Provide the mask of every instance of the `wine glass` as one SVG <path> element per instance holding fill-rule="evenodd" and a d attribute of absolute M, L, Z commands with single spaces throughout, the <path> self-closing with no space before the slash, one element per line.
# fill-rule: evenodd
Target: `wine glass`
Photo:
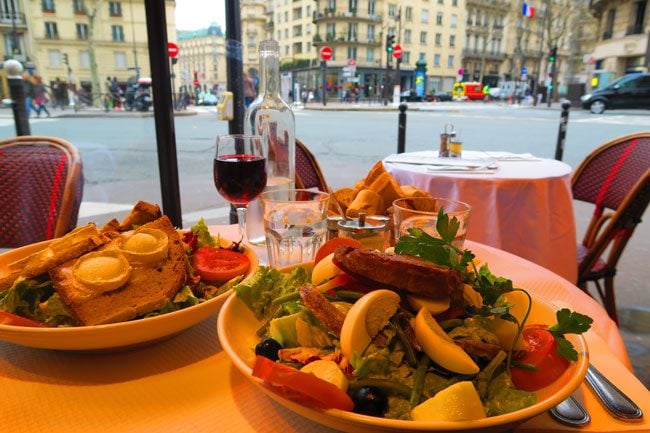
<path fill-rule="evenodd" d="M 246 213 L 247 205 L 263 191 L 267 182 L 267 174 L 266 159 L 263 149 L 261 136 L 251 135 L 234 134 L 217 136 L 216 153 L 213 168 L 214 181 L 219 194 L 232 204 L 236 206 L 239 225 L 240 239 L 246 241 L 245 236 Z"/>

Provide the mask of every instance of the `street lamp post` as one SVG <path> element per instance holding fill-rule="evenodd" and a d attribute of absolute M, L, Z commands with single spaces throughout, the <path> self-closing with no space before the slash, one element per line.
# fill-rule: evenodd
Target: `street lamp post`
<path fill-rule="evenodd" d="M 17 136 L 26 136 L 31 134 L 25 98 L 25 91 L 22 77 L 23 67 L 19 61 L 12 59 L 4 62 L 3 66 L 7 74 L 8 85 L 12 102 L 12 109 L 14 117 Z"/>

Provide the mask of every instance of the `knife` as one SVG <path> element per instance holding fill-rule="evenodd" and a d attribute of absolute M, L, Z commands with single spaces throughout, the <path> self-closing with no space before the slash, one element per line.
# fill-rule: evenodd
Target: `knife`
<path fill-rule="evenodd" d="M 596 396 L 605 408 L 613 417 L 623 421 L 634 422 L 640 421 L 643 417 L 642 410 L 632 400 L 613 384 L 599 371 L 594 366 L 590 364 L 588 368 L 585 380 Z"/>

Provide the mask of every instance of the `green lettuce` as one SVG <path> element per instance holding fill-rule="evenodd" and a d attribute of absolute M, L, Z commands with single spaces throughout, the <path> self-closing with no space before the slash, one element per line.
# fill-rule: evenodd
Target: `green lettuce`
<path fill-rule="evenodd" d="M 38 280 L 19 277 L 14 283 L 12 287 L 0 293 L 0 310 L 19 315 L 24 317 L 33 318 L 38 320 L 40 313 L 38 305 L 48 299 L 54 292 L 52 284 L 50 280 L 42 282 Z"/>
<path fill-rule="evenodd" d="M 238 298 L 243 301 L 254 314 L 258 320 L 264 319 L 268 320 L 272 317 L 276 309 L 270 304 L 274 299 L 284 295 L 298 291 L 300 287 L 310 281 L 310 276 L 304 267 L 296 267 L 290 274 L 282 274 L 277 270 L 264 266 L 260 266 L 254 275 L 246 281 L 233 287 Z"/>
<path fill-rule="evenodd" d="M 47 300 L 39 305 L 40 315 L 40 320 L 50 326 L 56 327 L 61 326 L 74 326 L 76 322 L 66 305 L 57 293 L 55 293 Z"/>
<path fill-rule="evenodd" d="M 196 224 L 191 227 L 192 233 L 196 236 L 197 240 L 197 247 L 209 246 L 210 247 L 217 247 L 218 245 L 216 241 L 209 231 L 208 227 L 205 223 L 202 217 Z"/>

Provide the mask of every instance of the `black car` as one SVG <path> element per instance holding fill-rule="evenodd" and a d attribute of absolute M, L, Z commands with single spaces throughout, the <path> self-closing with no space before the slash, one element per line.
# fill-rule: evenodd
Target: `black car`
<path fill-rule="evenodd" d="M 441 102 L 448 101 L 452 101 L 453 99 L 452 95 L 451 94 L 446 92 L 439 91 L 437 92 L 433 92 L 426 95 L 425 96 L 425 101 L 430 101 L 428 102 L 435 101 Z"/>
<path fill-rule="evenodd" d="M 581 97 L 582 107 L 596 114 L 602 114 L 606 109 L 627 108 L 643 108 L 650 109 L 650 73 L 637 73 L 626 75 L 616 80 L 606 87 L 585 95 Z"/>
<path fill-rule="evenodd" d="M 414 90 L 409 90 L 411 91 L 405 91 L 400 94 L 400 102 L 422 102 L 423 98 L 417 94 Z"/>

